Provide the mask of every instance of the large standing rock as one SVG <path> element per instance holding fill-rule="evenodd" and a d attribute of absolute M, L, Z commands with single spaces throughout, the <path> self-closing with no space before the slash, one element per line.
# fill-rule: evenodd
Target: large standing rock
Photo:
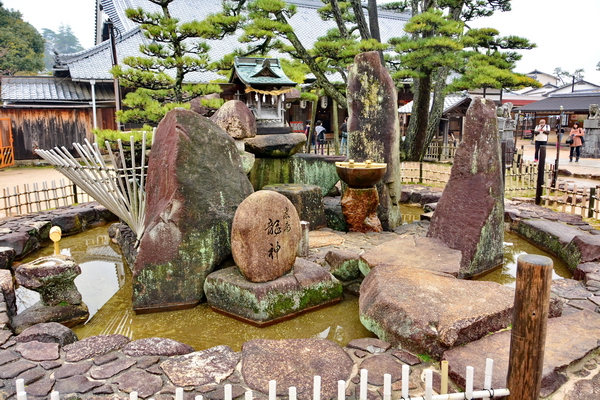
<path fill-rule="evenodd" d="M 223 104 L 211 118 L 211 120 L 219 126 L 235 139 L 241 139 L 255 137 L 257 129 L 256 124 L 256 120 L 252 112 L 245 103 L 239 100 L 231 100 Z"/>
<path fill-rule="evenodd" d="M 145 218 L 146 230 L 140 242 L 138 254 L 133 270 L 133 306 L 135 311 L 152 311 L 160 309 L 190 307 L 195 305 L 203 298 L 203 286 L 206 275 L 230 254 L 230 239 L 231 225 L 237 206 L 254 190 L 242 168 L 239 154 L 232 138 L 210 120 L 190 111 L 177 109 L 169 112 L 158 126 L 150 158 L 146 185 L 147 203 Z"/>
<path fill-rule="evenodd" d="M 493 102 L 480 98 L 475 98 L 468 109 L 466 116 L 464 138 L 457 150 L 450 177 L 431 221 L 428 236 L 440 239 L 450 247 L 462 251 L 461 272 L 460 276 L 467 277 L 482 273 L 503 263 L 504 199 L 501 154 L 495 107 Z"/>
<path fill-rule="evenodd" d="M 377 186 L 380 201 L 378 215 L 384 230 L 390 230 L 402 224 L 399 202 L 401 195 L 399 145 L 400 138 L 397 108 L 397 94 L 394 83 L 385 67 L 381 63 L 380 53 L 372 51 L 360 54 L 355 57 L 354 64 L 349 67 L 348 88 L 348 104 L 349 118 L 348 122 L 349 136 L 348 150 L 349 158 L 359 161 L 370 160 L 387 163 L 387 171 L 382 181 Z"/>
<path fill-rule="evenodd" d="M 364 326 L 379 337 L 395 346 L 420 354 L 425 353 L 439 359 L 445 350 L 479 339 L 489 333 L 508 327 L 512 320 L 514 290 L 493 282 L 460 280 L 446 274 L 407 267 L 391 266 L 378 266 L 369 273 L 361 285 L 359 303 L 360 319 Z"/>
<path fill-rule="evenodd" d="M 288 198 L 274 191 L 265 190 L 253 193 L 241 203 L 236 212 L 233 220 L 231 242 L 232 254 L 236 264 L 245 278 L 252 282 L 267 282 L 280 277 L 291 270 L 295 262 L 301 235 L 300 221 L 296 209 Z"/>

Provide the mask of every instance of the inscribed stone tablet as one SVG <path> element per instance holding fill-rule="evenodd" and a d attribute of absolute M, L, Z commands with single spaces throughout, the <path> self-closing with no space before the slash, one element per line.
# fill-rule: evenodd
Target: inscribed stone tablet
<path fill-rule="evenodd" d="M 292 203 L 285 196 L 273 191 L 261 190 L 250 195 L 240 204 L 233 219 L 231 243 L 233 259 L 246 279 L 253 282 L 266 282 L 280 277 L 291 270 L 295 261 L 301 234 L 300 221 L 296 210 Z"/>

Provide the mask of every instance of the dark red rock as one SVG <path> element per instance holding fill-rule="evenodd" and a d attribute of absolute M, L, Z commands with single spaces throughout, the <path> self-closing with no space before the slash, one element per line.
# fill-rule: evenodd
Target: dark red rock
<path fill-rule="evenodd" d="M 586 280 L 586 275 L 592 273 L 600 273 L 600 263 L 595 263 L 591 262 L 587 263 L 579 264 L 573 273 L 573 279 L 578 280 Z"/>
<path fill-rule="evenodd" d="M 158 356 L 148 356 L 142 358 L 138 360 L 136 367 L 140 369 L 146 369 L 156 364 L 161 360 Z"/>
<path fill-rule="evenodd" d="M 347 353 L 335 343 L 324 339 L 304 339 L 274 340 L 254 339 L 243 344 L 242 351 L 242 375 L 247 386 L 251 389 L 267 394 L 269 380 L 277 380 L 277 395 L 286 395 L 290 386 L 296 386 L 299 399 L 311 399 L 314 375 L 321 376 L 321 398 L 335 398 L 337 391 L 337 380 L 349 380 L 352 372 L 353 363 Z"/>
<path fill-rule="evenodd" d="M 116 360 L 118 359 L 118 355 L 117 354 L 113 352 L 96 357 L 94 357 L 92 361 L 93 361 L 94 365 L 98 366 L 103 365 Z"/>
<path fill-rule="evenodd" d="M 347 348 L 354 348 L 369 352 L 369 353 L 376 354 L 382 353 L 388 350 L 391 346 L 391 344 L 385 341 L 375 338 L 362 338 L 358 339 L 355 339 L 348 343 Z"/>
<path fill-rule="evenodd" d="M 245 151 L 254 154 L 258 157 L 279 158 L 287 158 L 297 153 L 302 150 L 306 142 L 306 136 L 302 133 L 291 133 L 287 134 L 270 134 L 260 135 L 250 138 L 244 139 L 245 145 Z"/>
<path fill-rule="evenodd" d="M 359 262 L 359 254 L 351 250 L 335 249 L 329 251 L 325 256 L 325 260 L 330 268 L 330 272 L 338 279 L 342 281 L 350 281 L 360 277 Z"/>
<path fill-rule="evenodd" d="M 378 162 L 387 163 L 387 170 L 383 179 L 377 186 L 379 198 L 379 205 L 377 214 L 384 230 L 391 230 L 402 224 L 399 202 L 401 197 L 400 166 L 400 139 L 397 106 L 397 94 L 395 85 L 387 69 L 382 65 L 380 53 L 375 51 L 358 54 L 355 58 L 354 63 L 349 67 L 348 86 L 348 109 L 349 113 L 348 126 L 350 139 L 348 145 L 348 157 L 361 162 L 368 159 Z"/>
<path fill-rule="evenodd" d="M 216 390 L 209 392 L 205 393 L 203 397 L 213 400 L 220 400 L 225 399 L 224 392 L 224 386 L 220 386 Z M 232 385 L 232 394 L 231 399 L 235 399 L 245 394 L 245 387 L 238 385 Z"/>
<path fill-rule="evenodd" d="M 195 350 L 192 347 L 186 344 L 170 339 L 154 337 L 150 338 L 140 339 L 129 343 L 122 349 L 123 353 L 129 356 L 169 356 L 189 354 Z"/>
<path fill-rule="evenodd" d="M 35 368 L 36 364 L 23 360 L 18 361 L 14 362 L 3 365 L 0 371 L 0 379 L 13 379 L 22 373 L 30 369 Z"/>
<path fill-rule="evenodd" d="M 400 350 L 396 350 L 391 353 L 394 357 L 396 357 L 397 358 L 404 363 L 410 366 L 416 365 L 421 363 L 421 360 L 416 356 L 406 351 Z"/>
<path fill-rule="evenodd" d="M 133 308 L 137 311 L 154 311 L 161 309 L 188 307 L 196 305 L 203 297 L 203 285 L 205 277 L 230 254 L 231 225 L 236 208 L 254 190 L 242 168 L 241 158 L 232 138 L 210 120 L 190 111 L 176 109 L 171 111 L 163 118 L 156 131 L 151 154 L 148 163 L 148 173 L 146 185 L 147 201 L 145 218 L 146 230 L 140 242 L 138 253 L 133 269 Z"/>
<path fill-rule="evenodd" d="M 35 236 L 33 236 L 26 232 L 14 232 L 0 236 L 0 247 L 7 247 L 12 248 L 15 252 L 15 259 L 19 260 L 25 257 L 26 255 L 39 248 L 40 244 L 39 239 Z"/>
<path fill-rule="evenodd" d="M 383 230 L 381 221 L 378 217 L 379 196 L 376 188 L 363 189 L 347 188 L 342 196 L 341 205 L 343 214 L 349 231 L 354 232 L 380 232 Z"/>

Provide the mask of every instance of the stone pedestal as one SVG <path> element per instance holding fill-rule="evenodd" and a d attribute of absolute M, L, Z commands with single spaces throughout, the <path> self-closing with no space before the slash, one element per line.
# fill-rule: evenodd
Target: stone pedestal
<path fill-rule="evenodd" d="M 600 158 L 600 119 L 585 119 L 583 125 L 584 130 L 585 128 L 585 134 L 584 138 L 585 142 L 581 149 L 581 157 L 586 158 Z"/>
<path fill-rule="evenodd" d="M 342 209 L 349 231 L 356 232 L 382 232 L 382 227 L 381 222 L 377 215 L 377 211 L 379 203 L 379 197 L 377 189 L 375 187 L 371 188 L 363 189 L 347 188 L 345 191 L 341 201 Z"/>
<path fill-rule="evenodd" d="M 316 185 L 294 184 L 276 184 L 263 186 L 263 190 L 271 190 L 279 193 L 288 198 L 297 210 L 300 220 L 309 222 L 311 230 L 322 228 L 327 226 L 327 222 L 324 211 L 322 191 L 320 187 Z"/>
<path fill-rule="evenodd" d="M 325 269 L 314 263 L 298 258 L 295 263 L 292 272 L 269 282 L 251 282 L 245 279 L 237 267 L 232 267 L 213 272 L 207 277 L 204 287 L 208 303 L 213 309 L 256 326 L 267 326 L 295 316 L 302 312 L 339 301 L 342 297 L 343 288 L 340 282 Z"/>

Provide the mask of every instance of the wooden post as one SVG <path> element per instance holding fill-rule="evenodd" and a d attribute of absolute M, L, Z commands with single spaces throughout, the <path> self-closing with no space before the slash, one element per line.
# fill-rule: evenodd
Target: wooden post
<path fill-rule="evenodd" d="M 543 369 L 544 353 L 549 309 L 550 293 L 553 264 L 549 257 L 527 254 L 518 257 L 515 296 L 509 358 L 507 385 L 510 392 L 509 400 L 538 400 L 540 394 Z"/>
<path fill-rule="evenodd" d="M 588 212 L 587 218 L 593 218 L 594 216 L 595 200 L 596 192 L 596 188 L 590 188 L 590 195 Z"/>
<path fill-rule="evenodd" d="M 545 146 L 540 146 L 539 155 L 538 171 L 537 178 L 536 191 L 535 202 L 536 206 L 541 204 L 541 197 L 543 192 L 544 178 L 545 173 L 544 168 L 545 168 L 546 148 Z"/>

